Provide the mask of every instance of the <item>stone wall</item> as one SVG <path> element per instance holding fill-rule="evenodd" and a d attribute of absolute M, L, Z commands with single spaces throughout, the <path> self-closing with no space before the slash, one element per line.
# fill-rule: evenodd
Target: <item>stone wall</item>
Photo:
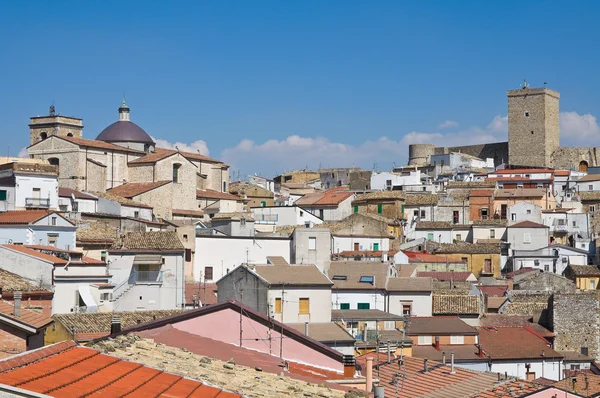
<path fill-rule="evenodd" d="M 496 166 L 507 162 L 509 155 L 509 146 L 508 142 L 501 142 L 497 143 L 493 143 L 463 146 L 443 148 L 436 148 L 436 154 L 455 152 L 463 153 L 477 157 L 481 159 L 493 158 Z"/>
<path fill-rule="evenodd" d="M 565 294 L 555 294 L 551 304 L 552 325 L 552 329 L 555 335 L 554 348 L 559 351 L 574 351 L 581 352 L 581 347 L 587 347 L 590 356 L 599 360 L 600 356 L 599 338 L 600 336 L 600 317 L 599 310 L 600 308 L 597 293 L 593 292 L 589 293 L 585 293 Z"/>
<path fill-rule="evenodd" d="M 577 289 L 574 283 L 570 280 L 562 276 L 547 272 L 542 273 L 537 273 L 531 277 L 523 280 L 516 284 L 514 288 L 519 290 L 536 291 L 547 291 L 569 293 L 574 293 Z"/>
<path fill-rule="evenodd" d="M 560 147 L 552 154 L 551 161 L 551 166 L 557 169 L 572 169 L 577 170 L 582 161 L 587 162 L 588 166 L 596 166 L 600 165 L 600 148 L 592 147 Z"/>

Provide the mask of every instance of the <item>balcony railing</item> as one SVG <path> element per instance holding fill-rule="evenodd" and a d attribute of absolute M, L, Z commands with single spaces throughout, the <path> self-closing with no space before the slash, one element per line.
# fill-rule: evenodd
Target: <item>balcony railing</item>
<path fill-rule="evenodd" d="M 28 208 L 49 208 L 50 206 L 50 199 L 48 198 L 25 198 L 25 206 Z"/>
<path fill-rule="evenodd" d="M 552 229 L 554 233 L 555 232 L 566 233 L 568 232 L 568 228 L 567 225 L 553 225 Z"/>
<path fill-rule="evenodd" d="M 161 284 L 163 281 L 163 271 L 155 270 L 157 271 L 141 271 L 137 270 L 133 275 L 133 283 L 138 284 Z"/>
<path fill-rule="evenodd" d="M 273 225 L 278 223 L 278 214 L 254 214 L 254 219 L 256 224 L 269 224 Z"/>

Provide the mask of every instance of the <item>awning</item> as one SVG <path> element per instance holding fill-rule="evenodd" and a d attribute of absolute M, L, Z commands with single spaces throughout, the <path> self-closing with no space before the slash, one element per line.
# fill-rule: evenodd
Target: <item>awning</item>
<path fill-rule="evenodd" d="M 79 295 L 81 299 L 85 304 L 87 308 L 87 312 L 97 312 L 98 307 L 92 296 L 91 292 L 90 287 L 89 285 L 79 285 L 78 288 Z"/>
<path fill-rule="evenodd" d="M 161 265 L 162 263 L 162 256 L 159 254 L 136 254 L 134 258 L 133 264 L 136 265 Z"/>

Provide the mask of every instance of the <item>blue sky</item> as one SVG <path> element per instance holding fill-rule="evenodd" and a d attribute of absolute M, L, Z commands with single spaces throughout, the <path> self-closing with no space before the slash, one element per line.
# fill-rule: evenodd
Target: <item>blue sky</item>
<path fill-rule="evenodd" d="M 84 118 L 84 137 L 93 138 L 117 117 L 117 109 L 124 93 L 132 110 L 132 119 L 164 145 L 183 144 L 230 163 L 235 174 L 259 173 L 270 176 L 298 167 L 340 167 L 353 165 L 384 170 L 407 161 L 407 144 L 415 142 L 465 144 L 506 139 L 506 89 L 518 88 L 524 77 L 534 87 L 544 83 L 561 93 L 561 144 L 594 146 L 600 132 L 595 116 L 600 94 L 598 42 L 600 30 L 595 20 L 600 11 L 599 2 L 503 1 L 304 1 L 201 1 L 3 2 L 0 14 L 0 72 L 3 76 L 0 100 L 4 115 L 0 124 L 1 152 L 15 154 L 28 144 L 28 117 L 47 113 L 48 106 L 54 102 L 58 113 Z"/>

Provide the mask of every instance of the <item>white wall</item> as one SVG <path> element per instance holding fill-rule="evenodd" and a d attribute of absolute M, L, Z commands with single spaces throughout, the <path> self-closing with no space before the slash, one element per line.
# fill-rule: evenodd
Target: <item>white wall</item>
<path fill-rule="evenodd" d="M 213 236 L 198 236 L 196 240 L 193 275 L 195 281 L 204 280 L 205 271 L 205 267 L 213 267 L 213 277 L 212 281 L 216 281 L 226 274 L 227 270 L 231 270 L 243 263 L 256 264 L 267 264 L 266 256 L 282 256 L 286 261 L 290 262 L 290 250 L 291 240 L 287 238 L 235 237 Z"/>
<path fill-rule="evenodd" d="M 50 209 L 58 210 L 58 181 L 56 177 L 46 177 L 27 175 L 29 176 L 16 175 L 16 188 L 15 209 L 24 209 L 26 205 L 26 198 L 33 198 L 33 188 L 40 188 L 40 198 L 45 199 L 50 199 Z"/>
<path fill-rule="evenodd" d="M 374 244 L 378 244 L 378 250 L 385 251 L 389 251 L 390 237 L 374 237 L 352 236 L 346 236 L 332 235 L 333 243 L 333 252 L 337 253 L 345 251 L 350 251 L 354 250 L 354 244 L 359 243 L 359 250 L 363 251 L 374 250 Z"/>
<path fill-rule="evenodd" d="M 507 217 L 510 222 L 515 222 L 530 221 L 538 223 L 542 223 L 542 211 L 541 207 L 529 202 L 518 202 L 518 203 L 508 206 L 507 211 Z"/>
<path fill-rule="evenodd" d="M 121 216 L 126 217 L 136 218 L 135 216 L 135 212 L 140 212 L 137 218 L 150 221 L 153 219 L 152 214 L 152 209 L 125 205 L 121 205 Z"/>
<path fill-rule="evenodd" d="M 549 228 L 513 228 L 509 227 L 507 230 L 507 237 L 511 250 L 536 250 L 540 248 L 548 246 L 549 242 Z M 525 243 L 525 234 L 529 234 L 530 238 L 529 243 Z"/>
<path fill-rule="evenodd" d="M 345 303 L 350 303 L 350 309 L 358 309 L 358 303 L 370 303 L 370 309 L 376 309 L 384 311 L 386 306 L 384 293 L 377 291 L 362 291 L 332 290 L 332 305 L 331 309 L 340 309 L 340 304 Z"/>
<path fill-rule="evenodd" d="M 332 297 L 331 288 L 285 288 L 285 294 L 282 295 L 282 289 L 277 289 L 271 288 L 268 293 L 268 299 L 273 318 L 284 323 L 302 323 L 306 322 L 317 323 L 326 323 L 331 322 L 331 308 L 323 303 L 331 302 Z M 300 298 L 309 298 L 309 315 L 299 314 L 299 306 Z M 275 305 L 275 298 L 283 298 L 282 307 L 282 313 L 274 313 Z M 283 315 L 283 320 L 280 316 Z"/>
<path fill-rule="evenodd" d="M 323 224 L 323 220 L 322 220 L 308 211 L 295 206 L 281 206 L 277 207 L 265 207 L 251 208 L 255 219 L 255 224 L 272 224 L 278 226 L 286 226 L 303 225 L 307 222 L 311 223 L 311 227 L 313 225 Z"/>
<path fill-rule="evenodd" d="M 386 172 L 376 173 L 372 173 L 370 182 L 371 190 L 383 190 L 390 189 L 395 186 L 416 185 L 421 185 L 420 175 L 420 171 L 416 170 L 417 171 L 412 171 L 408 174 L 404 175 L 393 173 Z M 386 184 L 388 180 L 391 180 L 391 185 Z"/>
<path fill-rule="evenodd" d="M 6 200 L 0 201 L 0 212 L 10 211 L 11 210 L 15 210 L 15 189 L 14 187 L 6 186 L 0 186 L 0 190 L 8 192 L 6 194 Z"/>
<path fill-rule="evenodd" d="M 506 227 L 500 226 L 473 226 L 472 229 L 473 243 L 477 243 L 478 239 L 490 239 L 492 234 L 492 230 L 494 231 L 493 236 L 495 237 L 492 239 L 497 239 L 506 240 Z"/>
<path fill-rule="evenodd" d="M 453 241 L 452 230 L 448 229 L 440 230 L 428 230 L 418 229 L 420 230 L 415 230 L 410 239 L 415 239 L 424 238 L 433 241 L 437 243 L 452 243 Z M 462 237 L 463 241 L 467 237 L 467 233 L 464 233 Z M 433 239 L 429 239 L 431 234 L 433 234 Z"/>
<path fill-rule="evenodd" d="M 388 312 L 398 315 L 402 315 L 403 305 L 406 304 L 411 304 L 411 315 L 416 316 L 432 316 L 432 293 L 430 292 L 425 293 L 411 292 L 402 293 L 400 292 L 390 292 L 388 299 L 389 305 Z"/>
<path fill-rule="evenodd" d="M 0 268 L 18 275 L 23 278 L 29 281 L 36 286 L 40 286 L 45 289 L 52 289 L 52 277 L 54 266 L 50 263 L 40 259 L 0 246 L 0 257 L 2 260 L 0 263 Z"/>
<path fill-rule="evenodd" d="M 526 370 L 525 366 L 527 363 L 531 364 L 530 372 L 535 372 L 535 378 L 542 377 L 557 381 L 561 379 L 561 374 L 562 366 L 560 360 L 551 360 L 541 361 L 532 359 L 528 360 L 519 360 L 500 362 L 493 361 L 490 371 L 496 373 L 504 374 L 505 372 L 510 376 L 518 377 L 522 379 L 526 379 Z"/>
<path fill-rule="evenodd" d="M 82 199 L 76 198 L 75 201 L 77 204 L 78 212 L 83 213 L 96 213 L 97 209 L 97 200 L 87 199 Z M 58 201 L 60 210 L 68 212 L 72 212 L 73 210 L 72 202 L 73 202 L 71 197 L 59 197 Z"/>

